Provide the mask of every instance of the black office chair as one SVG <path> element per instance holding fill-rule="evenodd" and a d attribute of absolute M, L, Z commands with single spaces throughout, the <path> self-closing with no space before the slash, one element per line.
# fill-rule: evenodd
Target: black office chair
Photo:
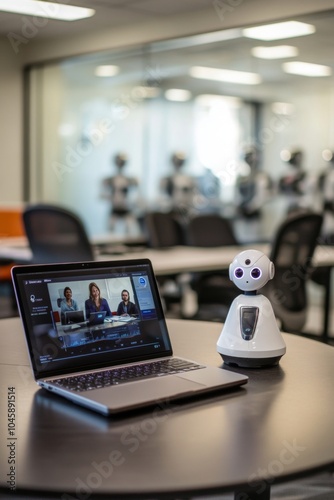
<path fill-rule="evenodd" d="M 150 248 L 161 249 L 166 249 L 185 244 L 185 235 L 183 225 L 173 211 L 168 212 L 150 211 L 143 216 L 143 230 Z M 178 275 L 173 274 L 166 276 L 161 276 L 157 277 L 158 286 L 167 312 L 170 311 L 175 304 L 179 305 L 183 294 L 184 283 Z"/>
<path fill-rule="evenodd" d="M 232 302 L 240 293 L 240 291 L 229 278 L 229 271 L 223 269 L 217 272 L 210 272 L 194 273 L 190 284 L 197 295 L 198 310 L 193 319 L 214 320 L 221 321 L 225 320 L 227 313 Z M 229 220 L 217 214 L 207 214 L 196 216 L 189 221 L 187 228 L 187 244 L 199 247 L 220 247 L 238 245 L 238 242 L 235 236 L 232 225 Z"/>
<path fill-rule="evenodd" d="M 185 244 L 185 234 L 183 225 L 178 219 L 176 214 L 173 212 L 166 212 L 153 211 L 145 213 L 143 221 L 144 231 L 146 233 L 148 244 L 151 248 L 166 248 Z"/>
<path fill-rule="evenodd" d="M 33 256 L 33 263 L 47 263 L 88 261 L 94 260 L 94 252 L 83 224 L 79 217 L 70 211 L 62 207 L 45 204 L 37 204 L 27 207 L 23 212 L 23 220 L 24 226 L 28 240 Z"/>
<path fill-rule="evenodd" d="M 312 270 L 312 260 L 315 248 L 319 240 L 323 218 L 320 214 L 308 212 L 290 213 L 277 230 L 272 246 L 270 257 L 275 266 L 275 276 L 260 292 L 267 296 L 271 302 L 275 315 L 280 322 L 282 330 L 294 333 L 301 333 L 306 322 L 308 302 L 307 291 L 307 282 L 310 278 Z"/>
<path fill-rule="evenodd" d="M 206 214 L 196 216 L 191 219 L 190 220 L 187 227 L 187 243 L 190 245 L 200 247 L 214 247 L 230 245 L 238 245 L 238 242 L 235 236 L 232 225 L 229 220 L 217 214 Z"/>

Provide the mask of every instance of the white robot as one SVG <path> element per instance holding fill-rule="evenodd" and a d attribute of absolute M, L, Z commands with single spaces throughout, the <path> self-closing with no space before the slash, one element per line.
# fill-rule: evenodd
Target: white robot
<path fill-rule="evenodd" d="M 239 253 L 230 265 L 229 270 L 230 278 L 244 293 L 235 298 L 231 305 L 223 328 L 217 343 L 217 349 L 226 364 L 244 367 L 262 367 L 278 364 L 280 359 L 286 352 L 286 346 L 278 326 L 270 301 L 263 295 L 258 293 L 258 289 L 262 288 L 274 275 L 274 264 L 260 251 L 251 249 Z"/>

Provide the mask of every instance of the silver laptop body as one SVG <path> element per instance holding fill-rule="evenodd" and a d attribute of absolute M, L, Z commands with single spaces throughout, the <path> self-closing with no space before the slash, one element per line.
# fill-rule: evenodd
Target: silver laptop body
<path fill-rule="evenodd" d="M 12 277 L 20 314 L 23 325 L 32 368 L 36 382 L 42 387 L 85 407 L 105 415 L 109 415 L 195 396 L 242 385 L 249 381 L 247 376 L 220 368 L 200 365 L 193 366 L 193 362 L 176 358 L 181 370 L 169 366 L 175 360 L 152 265 L 148 259 L 117 261 L 17 266 L 12 269 Z M 86 320 L 72 331 L 66 330 L 66 325 L 61 324 L 60 298 L 65 287 L 70 287 L 76 306 L 86 314 L 87 308 L 93 308 L 89 295 L 89 286 L 93 283 L 99 291 L 99 310 L 105 309 L 108 304 L 111 315 L 104 315 L 104 323 L 95 325 Z M 116 313 L 122 290 L 127 290 L 139 313 L 129 321 L 123 321 Z M 168 366 L 167 374 L 153 371 L 157 368 L 161 369 L 161 365 Z M 124 372 L 132 373 L 128 382 L 118 375 Z M 117 379 L 108 380 L 110 374 Z M 144 373 L 144 378 L 136 374 Z"/>

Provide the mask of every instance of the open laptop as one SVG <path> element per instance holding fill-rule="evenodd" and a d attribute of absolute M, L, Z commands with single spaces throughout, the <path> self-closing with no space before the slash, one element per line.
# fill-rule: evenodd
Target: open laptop
<path fill-rule="evenodd" d="M 96 312 L 91 312 L 88 319 L 88 324 L 91 325 L 99 325 L 104 324 L 104 323 L 106 316 L 106 311 L 100 311 Z"/>
<path fill-rule="evenodd" d="M 115 414 L 133 409 L 154 405 L 242 385 L 249 381 L 247 376 L 216 367 L 208 367 L 174 357 L 161 302 L 151 262 L 147 259 L 117 261 L 17 266 L 12 269 L 12 277 L 35 380 L 40 386 L 73 402 L 105 415 Z M 75 300 L 82 310 L 89 295 L 89 286 L 92 282 L 99 286 L 101 297 L 107 300 L 110 310 L 115 311 L 121 299 L 121 290 L 129 290 L 131 301 L 136 303 L 140 313 L 134 322 L 116 322 L 107 317 L 96 332 L 96 327 L 89 325 L 73 332 L 64 332 L 64 326 L 59 321 L 57 301 L 59 288 L 70 286 Z"/>
<path fill-rule="evenodd" d="M 70 332 L 81 328 L 86 324 L 85 320 L 84 311 L 82 310 L 80 311 L 65 311 L 64 314 L 64 325 L 64 331 L 66 331 Z"/>

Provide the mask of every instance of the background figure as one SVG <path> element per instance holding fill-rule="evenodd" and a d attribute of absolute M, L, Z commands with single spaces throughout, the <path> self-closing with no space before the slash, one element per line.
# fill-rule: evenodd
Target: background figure
<path fill-rule="evenodd" d="M 314 209 L 314 199 L 316 191 L 316 180 L 307 174 L 303 167 L 303 154 L 301 150 L 296 150 L 291 152 L 287 150 L 281 151 L 281 159 L 290 165 L 290 172 L 281 178 L 279 182 L 279 191 L 285 196 L 288 203 L 288 212 L 303 209 Z"/>
<path fill-rule="evenodd" d="M 125 176 L 123 170 L 127 162 L 127 156 L 124 154 L 117 154 L 114 158 L 114 164 L 116 165 L 117 171 L 116 175 L 104 179 L 103 184 L 103 190 L 102 197 L 110 200 L 111 204 L 111 210 L 109 227 L 111 231 L 118 229 L 118 226 L 123 225 L 123 228 L 127 234 L 132 233 L 138 233 L 138 223 L 133 213 L 133 204 L 131 200 L 131 191 L 138 186 L 138 182 L 136 178 Z"/>
<path fill-rule="evenodd" d="M 168 196 L 170 208 L 181 215 L 188 215 L 193 210 L 194 206 L 195 197 L 197 193 L 197 183 L 194 177 L 183 173 L 181 171 L 186 159 L 185 154 L 178 152 L 172 155 L 171 159 L 174 169 L 174 173 L 170 176 L 163 178 L 161 182 L 161 190 Z"/>
<path fill-rule="evenodd" d="M 322 232 L 326 243 L 330 244 L 334 244 L 334 152 L 331 150 L 325 150 L 322 154 L 323 158 L 329 165 L 325 172 L 320 176 L 319 181 L 319 188 L 322 193 L 323 199 L 322 203 L 324 215 L 323 230 Z"/>
<path fill-rule="evenodd" d="M 238 175 L 236 183 L 237 189 L 238 209 L 241 214 L 246 217 L 259 217 L 264 204 L 272 198 L 272 182 L 268 175 L 259 169 L 259 155 L 258 150 L 254 147 L 250 147 L 244 151 L 243 163 L 240 168 L 240 174 Z"/>

